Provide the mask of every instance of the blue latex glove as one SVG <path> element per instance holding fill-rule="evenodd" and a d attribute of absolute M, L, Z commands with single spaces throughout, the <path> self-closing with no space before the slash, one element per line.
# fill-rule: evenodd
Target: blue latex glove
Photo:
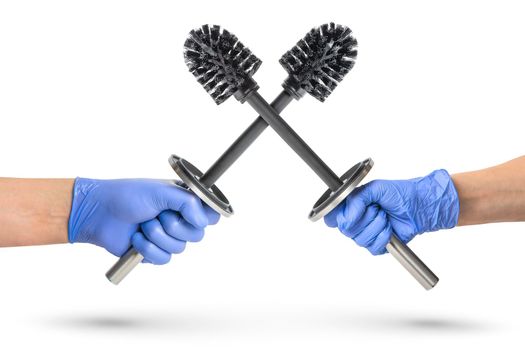
<path fill-rule="evenodd" d="M 164 264 L 170 261 L 171 254 L 180 253 L 184 250 L 187 241 L 196 242 L 202 239 L 206 225 L 217 223 L 220 216 L 192 193 L 170 181 L 143 179 L 99 180 L 76 178 L 73 190 L 72 206 L 68 226 L 68 238 L 71 243 L 77 242 L 90 243 L 103 247 L 116 256 L 122 255 L 132 246 L 145 257 L 144 262 Z"/>
<path fill-rule="evenodd" d="M 457 225 L 459 210 L 459 202 L 457 193 L 449 174 L 446 170 L 437 170 L 426 176 L 408 180 L 389 181 L 385 180 L 376 180 L 356 189 L 337 207 L 325 217 L 325 223 L 330 227 L 338 227 L 343 234 L 353 239 L 358 245 L 366 248 L 374 255 L 386 253 L 386 246 L 394 232 L 403 242 L 407 243 L 417 235 L 426 232 L 450 228 Z"/>

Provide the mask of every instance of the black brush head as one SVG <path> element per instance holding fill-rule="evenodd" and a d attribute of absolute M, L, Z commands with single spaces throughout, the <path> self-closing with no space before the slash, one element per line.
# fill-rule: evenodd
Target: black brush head
<path fill-rule="evenodd" d="M 203 25 L 202 27 L 191 31 L 184 45 L 184 57 L 189 70 L 197 79 L 214 100 L 218 104 L 222 103 L 236 92 L 248 81 L 261 65 L 262 61 L 255 56 L 252 52 L 239 41 L 235 35 L 217 25 Z"/>
<path fill-rule="evenodd" d="M 357 42 L 349 28 L 345 26 L 330 23 L 314 28 L 290 50 L 285 53 L 279 61 L 284 68 L 288 73 L 298 84 L 304 90 L 322 102 L 328 97 L 354 65 L 357 54 Z"/>

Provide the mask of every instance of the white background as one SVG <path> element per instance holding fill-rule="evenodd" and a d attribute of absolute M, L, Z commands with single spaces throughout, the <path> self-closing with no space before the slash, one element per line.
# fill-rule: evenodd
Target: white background
<path fill-rule="evenodd" d="M 218 108 L 188 72 L 182 58 L 182 45 L 189 30 L 207 22 L 221 24 L 233 32 L 265 62 L 255 77 L 268 101 L 278 93 L 285 73 L 278 63 L 279 57 L 312 27 L 331 20 L 352 27 L 360 45 L 357 65 L 324 105 L 309 96 L 290 105 L 283 116 L 336 172 L 341 173 L 355 163 L 371 155 L 376 164 L 368 178 L 408 178 L 424 175 L 439 167 L 453 173 L 491 166 L 523 154 L 525 23 L 520 2 L 494 1 L 363 1 L 238 2 L 198 1 L 0 1 L 0 176 L 25 177 L 82 177 L 103 178 L 136 177 L 174 178 L 166 158 L 172 153 L 180 154 L 205 170 L 254 119 L 254 111 L 232 99 Z M 203 242 L 190 245 L 166 267 L 140 266 L 118 288 L 105 281 L 104 272 L 116 259 L 98 247 L 81 244 L 0 249 L 0 349 L 19 349 L 31 346 L 75 349 L 112 348 L 278 348 L 426 348 L 523 348 L 524 285 L 523 280 L 525 225 L 520 223 L 465 227 L 418 236 L 409 246 L 442 278 L 436 289 L 426 293 L 390 256 L 373 257 L 337 231 L 307 220 L 307 213 L 325 186 L 272 131 L 268 130 L 218 182 L 234 206 L 237 215 L 209 229 Z"/>

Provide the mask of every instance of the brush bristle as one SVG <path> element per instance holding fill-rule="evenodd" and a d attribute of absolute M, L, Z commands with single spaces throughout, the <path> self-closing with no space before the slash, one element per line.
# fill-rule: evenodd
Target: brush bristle
<path fill-rule="evenodd" d="M 281 58 L 279 62 L 289 74 L 298 82 L 300 87 L 313 96 L 322 102 L 328 97 L 354 65 L 357 54 L 357 42 L 349 28 L 345 26 L 330 23 L 314 28 L 290 50 L 285 53 Z"/>
<path fill-rule="evenodd" d="M 240 86 L 256 72 L 262 62 L 229 31 L 216 25 L 211 26 L 207 25 L 203 25 L 202 27 L 191 31 L 184 45 L 184 53 L 185 61 L 190 71 L 197 79 L 214 100 L 218 104 L 222 103 L 236 92 Z"/>

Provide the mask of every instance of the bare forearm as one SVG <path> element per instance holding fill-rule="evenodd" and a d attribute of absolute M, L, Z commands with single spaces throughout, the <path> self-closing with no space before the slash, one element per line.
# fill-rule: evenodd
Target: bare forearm
<path fill-rule="evenodd" d="M 525 221 L 525 156 L 497 166 L 477 171 L 457 174 L 453 175 L 452 178 L 459 196 L 460 210 L 458 225 L 468 225 L 498 222 Z"/>
<path fill-rule="evenodd" d="M 74 179 L 26 179 L 0 178 L 0 246 L 18 246 L 63 243 L 67 242 L 67 226 L 71 205 L 71 195 Z"/>

